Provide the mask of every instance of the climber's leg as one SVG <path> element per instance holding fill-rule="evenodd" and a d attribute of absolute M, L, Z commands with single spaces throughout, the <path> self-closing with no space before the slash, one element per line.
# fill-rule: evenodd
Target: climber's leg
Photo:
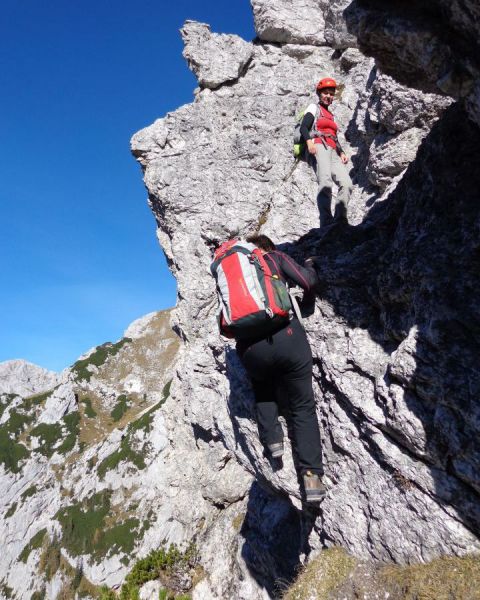
<path fill-rule="evenodd" d="M 321 442 L 312 385 L 312 355 L 305 331 L 297 319 L 293 319 L 290 325 L 276 335 L 276 346 L 278 361 L 278 371 L 281 375 L 283 384 L 288 395 L 289 413 L 292 425 L 296 455 L 299 467 L 302 473 L 309 471 L 321 476 L 323 472 Z"/>
<path fill-rule="evenodd" d="M 338 186 L 338 190 L 334 208 L 334 221 L 347 221 L 348 205 L 352 190 L 352 181 L 348 173 L 347 167 L 342 163 L 340 158 L 337 153 L 333 150 L 332 155 L 331 171 L 333 180 Z"/>
<path fill-rule="evenodd" d="M 275 385 L 273 381 L 252 379 L 252 385 L 255 397 L 257 421 L 260 441 L 266 447 L 272 444 L 276 444 L 283 441 L 283 430 L 278 417 L 278 406 L 275 400 Z"/>
<path fill-rule="evenodd" d="M 278 406 L 275 400 L 274 351 L 273 345 L 266 340 L 261 340 L 242 349 L 241 343 L 237 345 L 237 350 L 244 366 L 251 379 L 256 405 L 257 422 L 260 440 L 264 446 L 283 441 L 283 430 L 278 418 Z"/>
<path fill-rule="evenodd" d="M 318 185 L 317 203 L 319 211 L 320 221 L 320 227 L 330 224 L 333 220 L 331 208 L 332 194 L 332 188 L 331 161 L 332 149 L 328 147 L 324 147 L 323 144 L 316 144 L 316 153 L 314 162 Z"/>

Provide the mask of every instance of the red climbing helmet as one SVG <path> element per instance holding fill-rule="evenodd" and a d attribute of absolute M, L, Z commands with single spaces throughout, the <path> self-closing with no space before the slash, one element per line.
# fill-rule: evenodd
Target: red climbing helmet
<path fill-rule="evenodd" d="M 320 80 L 317 85 L 316 88 L 317 91 L 328 88 L 336 88 L 337 86 L 336 81 L 332 78 L 328 78 L 328 77 Z"/>

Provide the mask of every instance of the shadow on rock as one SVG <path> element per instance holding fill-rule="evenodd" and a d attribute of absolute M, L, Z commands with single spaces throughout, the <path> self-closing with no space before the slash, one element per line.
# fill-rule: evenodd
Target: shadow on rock
<path fill-rule="evenodd" d="M 288 500 L 284 500 L 277 496 L 272 496 L 255 481 L 250 490 L 247 512 L 240 534 L 244 539 L 242 550 L 242 556 L 252 575 L 260 586 L 266 589 L 271 598 L 280 599 L 297 575 L 299 569 L 302 565 L 302 559 L 309 551 L 308 538 L 318 516 L 316 512 L 301 512 L 296 510 Z"/>
<path fill-rule="evenodd" d="M 440 504 L 453 506 L 466 527 L 476 534 L 480 533 L 480 368 L 480 210 L 478 191 L 480 187 L 480 132 L 459 106 L 453 104 L 433 127 L 399 185 L 385 201 L 373 207 L 360 226 L 340 225 L 325 231 L 312 230 L 294 244 L 285 244 L 283 248 L 300 260 L 313 255 L 320 280 L 319 294 L 351 328 L 362 328 L 391 356 L 377 399 L 385 415 L 384 434 L 410 456 L 427 464 L 435 482 L 435 494 Z M 424 431 L 418 439 L 412 439 L 391 396 L 391 386 L 403 387 L 405 405 L 420 419 Z M 331 384 L 324 378 L 320 382 L 322 389 Z M 382 454 L 378 449 L 375 455 L 382 464 Z M 385 462 L 386 471 L 393 468 Z"/>

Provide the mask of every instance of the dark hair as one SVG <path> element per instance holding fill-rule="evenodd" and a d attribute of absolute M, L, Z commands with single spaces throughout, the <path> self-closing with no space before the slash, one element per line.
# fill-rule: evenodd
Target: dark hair
<path fill-rule="evenodd" d="M 252 234 L 246 238 L 246 241 L 255 245 L 261 249 L 267 252 L 273 251 L 276 249 L 275 245 L 271 239 L 267 236 L 263 234 Z"/>

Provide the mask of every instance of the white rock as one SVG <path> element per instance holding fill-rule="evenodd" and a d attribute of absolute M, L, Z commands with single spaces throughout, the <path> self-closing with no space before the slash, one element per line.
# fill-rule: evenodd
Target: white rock
<path fill-rule="evenodd" d="M 59 381 L 59 374 L 53 372 L 21 359 L 7 361 L 0 363 L 0 393 L 11 394 L 17 394 L 21 396 L 27 396 L 42 393 L 51 389 L 56 386 Z"/>

